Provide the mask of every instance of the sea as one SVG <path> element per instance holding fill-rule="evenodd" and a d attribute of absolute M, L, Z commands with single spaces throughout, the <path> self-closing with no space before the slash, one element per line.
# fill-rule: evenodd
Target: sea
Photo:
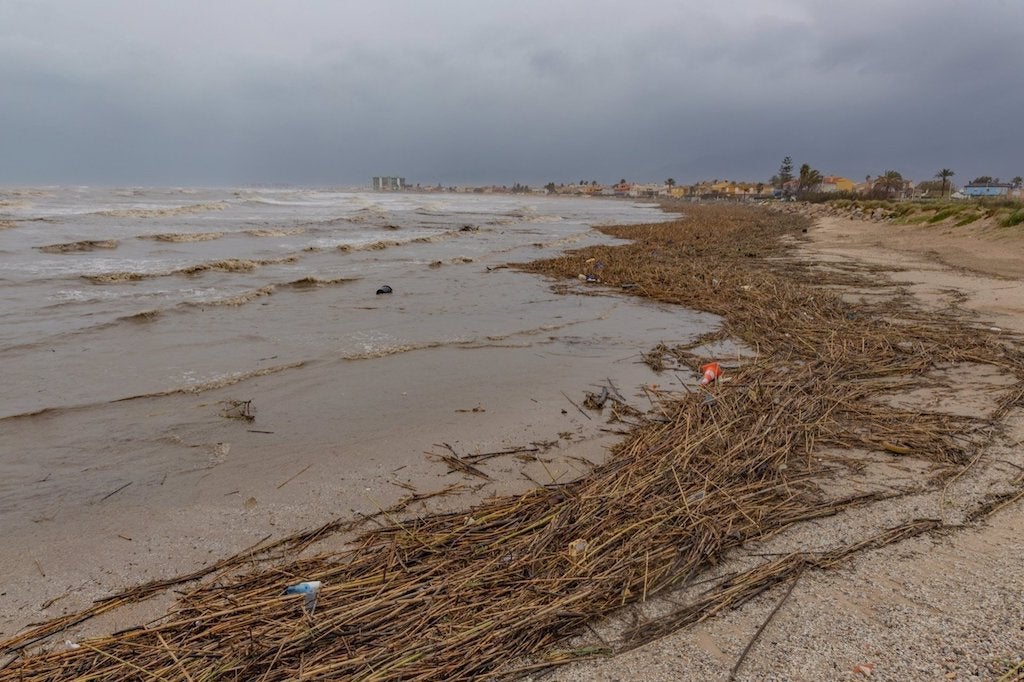
<path fill-rule="evenodd" d="M 150 188 L 48 187 L 0 191 L 0 418 L 219 385 L 294 364 L 329 358 L 366 359 L 442 344 L 470 344 L 519 332 L 545 317 L 544 302 L 498 298 L 486 275 L 510 262 L 525 261 L 608 240 L 593 226 L 661 221 L 665 216 L 656 205 L 613 199 L 494 194 L 383 193 L 306 188 Z M 376 293 L 387 285 L 391 294 Z"/>

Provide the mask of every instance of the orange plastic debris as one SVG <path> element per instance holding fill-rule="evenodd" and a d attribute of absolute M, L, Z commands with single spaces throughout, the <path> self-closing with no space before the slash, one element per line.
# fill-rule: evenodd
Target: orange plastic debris
<path fill-rule="evenodd" d="M 715 362 L 711 362 L 701 366 L 700 369 L 703 373 L 703 377 L 700 381 L 700 385 L 706 385 L 715 381 L 724 373 L 719 363 Z"/>

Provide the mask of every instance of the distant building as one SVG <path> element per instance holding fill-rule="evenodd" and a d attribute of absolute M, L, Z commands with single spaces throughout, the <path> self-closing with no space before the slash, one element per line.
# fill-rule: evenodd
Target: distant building
<path fill-rule="evenodd" d="M 962 188 L 962 192 L 969 197 L 1007 196 L 1013 188 L 1013 185 L 1008 183 L 981 183 L 977 184 L 971 183 Z"/>
<path fill-rule="evenodd" d="M 373 176 L 372 181 L 374 191 L 385 191 L 400 190 L 407 187 L 406 179 L 402 177 L 390 176 Z"/>
<path fill-rule="evenodd" d="M 833 192 L 850 192 L 854 190 L 854 184 L 851 180 L 841 176 L 833 176 L 829 175 L 824 177 L 821 182 L 818 189 L 819 191 L 828 193 Z"/>

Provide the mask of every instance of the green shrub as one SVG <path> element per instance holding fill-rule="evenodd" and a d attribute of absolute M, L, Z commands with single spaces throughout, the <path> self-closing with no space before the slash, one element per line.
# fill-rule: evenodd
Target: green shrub
<path fill-rule="evenodd" d="M 897 204 L 893 209 L 894 216 L 899 217 L 908 216 L 918 211 L 922 206 L 909 202 Z"/>
<path fill-rule="evenodd" d="M 1000 225 L 1004 227 L 1012 227 L 1024 223 L 1024 208 L 1019 208 L 1010 213 L 1000 221 Z"/>
<path fill-rule="evenodd" d="M 963 206 L 949 206 L 939 210 L 927 220 L 930 223 L 935 223 L 940 222 L 959 213 L 963 210 Z"/>
<path fill-rule="evenodd" d="M 981 197 L 974 200 L 976 203 L 989 209 L 1009 208 L 1010 209 L 1020 209 L 1024 208 L 1024 202 L 1020 199 L 1012 197 Z"/>
<path fill-rule="evenodd" d="M 967 225 L 971 223 L 976 221 L 981 218 L 981 213 L 972 212 L 968 213 L 959 219 L 955 224 L 956 227 Z"/>

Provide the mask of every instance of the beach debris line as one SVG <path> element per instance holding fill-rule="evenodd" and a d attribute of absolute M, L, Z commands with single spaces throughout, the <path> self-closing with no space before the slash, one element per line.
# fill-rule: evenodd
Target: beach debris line
<path fill-rule="evenodd" d="M 376 290 L 376 295 L 383 295 L 392 294 L 393 290 L 391 286 L 387 285 L 384 285 Z"/>

